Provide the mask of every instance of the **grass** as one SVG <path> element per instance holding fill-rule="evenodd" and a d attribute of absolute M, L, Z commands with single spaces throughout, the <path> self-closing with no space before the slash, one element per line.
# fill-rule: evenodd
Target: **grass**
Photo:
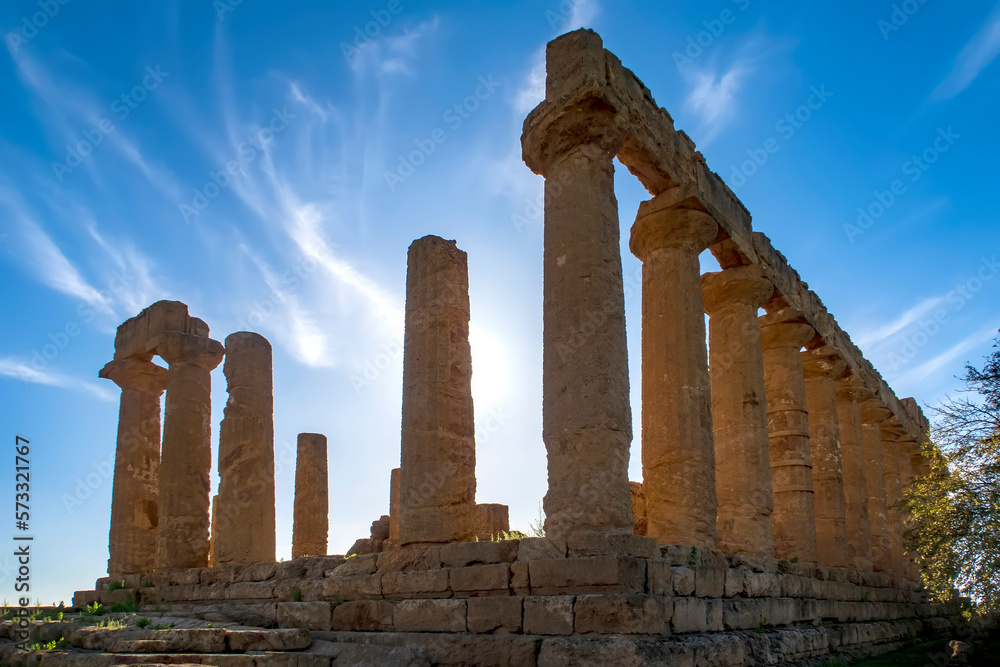
<path fill-rule="evenodd" d="M 84 613 L 88 615 L 95 616 L 99 616 L 104 614 L 105 612 L 103 605 L 99 602 L 96 601 L 92 604 L 88 604 Z"/>
<path fill-rule="evenodd" d="M 302 590 L 298 587 L 292 588 L 292 598 L 294 602 L 302 602 Z"/>
<path fill-rule="evenodd" d="M 127 626 L 127 622 L 123 619 L 114 619 L 108 618 L 98 622 L 96 627 L 102 629 L 116 630 L 123 629 Z"/>
<path fill-rule="evenodd" d="M 110 613 L 134 613 L 138 611 L 138 603 L 135 594 L 131 594 L 126 601 L 113 604 L 110 608 Z"/>
<path fill-rule="evenodd" d="M 110 581 L 108 587 L 108 591 L 111 592 L 117 590 L 121 590 L 126 588 L 126 584 L 124 580 L 113 580 L 115 581 Z"/>

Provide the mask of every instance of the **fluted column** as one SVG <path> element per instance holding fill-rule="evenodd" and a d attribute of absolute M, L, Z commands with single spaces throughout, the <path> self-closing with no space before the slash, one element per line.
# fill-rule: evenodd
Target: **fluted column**
<path fill-rule="evenodd" d="M 884 470 L 881 425 L 892 414 L 878 398 L 864 401 L 861 405 L 863 446 L 866 465 L 866 482 L 868 497 L 868 508 L 873 548 L 873 567 L 875 571 L 894 574 L 892 566 L 892 538 L 889 521 L 887 494 L 887 476 Z"/>
<path fill-rule="evenodd" d="M 814 484 L 817 540 L 819 564 L 832 567 L 848 567 L 849 560 L 842 461 L 835 381 L 845 371 L 846 365 L 831 348 L 825 346 L 813 351 L 802 353 L 805 373 Z"/>
<path fill-rule="evenodd" d="M 108 363 L 100 372 L 100 377 L 112 380 L 122 389 L 113 480 L 108 572 L 112 575 L 149 572 L 155 568 L 160 454 L 160 397 L 166 389 L 167 370 L 145 359 L 126 358 Z"/>
<path fill-rule="evenodd" d="M 774 546 L 771 517 L 773 509 L 764 365 L 758 309 L 773 296 L 774 287 L 756 266 L 740 266 L 702 276 L 702 289 L 706 311 L 709 315 L 709 336 L 712 422 L 715 449 L 718 545 L 726 553 L 739 552 L 753 557 L 774 558 Z"/>
<path fill-rule="evenodd" d="M 548 116 L 534 116 L 526 122 L 523 142 L 525 162 L 537 173 L 545 175 L 545 205 L 543 263 L 543 363 L 542 396 L 543 438 L 547 452 L 548 488 L 544 501 L 546 535 L 558 536 L 591 531 L 632 532 L 634 527 L 628 481 L 628 463 L 632 433 L 618 208 L 614 190 L 614 158 L 624 139 L 611 114 L 593 109 L 585 111 L 570 107 Z M 560 52 L 549 51 L 550 87 L 553 71 L 579 71 L 578 63 L 552 61 Z M 593 53 L 603 55 L 603 50 L 595 43 Z"/>
<path fill-rule="evenodd" d="M 774 509 L 772 519 L 775 557 L 782 559 L 797 559 L 803 562 L 817 562 L 817 551 L 810 439 L 803 368 L 800 353 L 801 347 L 815 336 L 815 331 L 807 324 L 794 320 L 794 316 L 785 309 L 775 309 L 760 319 L 765 377 L 770 460 Z"/>
<path fill-rule="evenodd" d="M 919 451 L 919 443 L 913 435 L 905 430 L 898 440 L 898 451 L 901 491 L 904 497 L 912 482 L 914 475 L 912 460 L 915 452 Z M 916 562 L 916 555 L 906 549 L 904 544 L 904 574 L 910 581 L 917 581 L 921 577 Z M 909 517 L 908 513 L 901 512 L 902 528 L 906 527 Z"/>
<path fill-rule="evenodd" d="M 166 393 L 160 474 L 159 517 L 156 566 L 158 570 L 181 568 L 206 567 L 208 562 L 210 514 L 211 424 L 211 372 L 221 361 L 225 351 L 222 343 L 202 336 L 169 331 L 161 335 L 156 352 L 169 363 Z"/>
<path fill-rule="evenodd" d="M 270 343 L 261 335 L 249 332 L 238 332 L 227 337 L 224 373 L 227 379 L 228 398 L 220 428 L 219 449 L 219 494 L 221 509 L 216 515 L 217 529 L 213 529 L 215 561 L 220 564 L 274 561 L 276 548 L 272 352 Z"/>
<path fill-rule="evenodd" d="M 658 198 L 642 203 L 631 233 L 630 249 L 643 263 L 642 298 L 642 442 L 643 483 L 647 509 L 647 536 L 656 538 L 660 543 L 715 547 L 717 542 L 717 499 L 715 485 L 715 461 L 705 324 L 705 312 L 701 286 L 699 255 L 717 237 L 719 226 L 706 212 L 678 207 L 668 198 Z"/>
<path fill-rule="evenodd" d="M 328 547 L 329 515 L 329 485 L 327 437 L 321 434 L 309 433 L 300 433 L 297 438 L 297 448 L 293 518 L 292 558 L 326 555 Z"/>
<path fill-rule="evenodd" d="M 892 571 L 894 576 L 905 576 L 905 560 L 902 540 L 903 520 L 904 514 L 900 506 L 902 495 L 902 487 L 899 469 L 899 456 L 898 437 L 904 431 L 895 417 L 891 417 L 881 424 L 881 430 L 883 454 L 883 469 L 885 477 L 887 510 L 889 521 L 889 527 Z"/>
<path fill-rule="evenodd" d="M 870 572 L 873 568 L 873 540 L 869 513 L 867 472 L 860 402 L 871 398 L 872 394 L 855 376 L 840 379 L 836 384 L 836 393 L 841 446 L 847 534 L 850 566 L 858 570 Z"/>

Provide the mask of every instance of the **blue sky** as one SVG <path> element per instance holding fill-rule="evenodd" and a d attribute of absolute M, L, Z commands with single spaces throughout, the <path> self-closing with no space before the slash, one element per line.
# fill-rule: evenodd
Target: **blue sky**
<path fill-rule="evenodd" d="M 547 485 L 541 430 L 541 181 L 520 162 L 520 124 L 544 93 L 544 43 L 567 30 L 587 25 L 640 77 L 752 211 L 756 230 L 767 233 L 899 394 L 932 406 L 956 386 L 962 363 L 982 359 L 1000 327 L 995 175 L 1000 136 L 995 127 L 1000 84 L 1000 5 L 993 2 L 870 2 L 812 3 L 727 0 L 694 3 L 482 0 L 478 2 L 273 2 L 224 0 L 130 4 L 75 0 L 12 0 L 0 10 L 5 46 L 0 65 L 0 281 L 8 314 L 0 339 L 0 418 L 8 441 L 20 433 L 32 442 L 33 591 L 44 602 L 64 600 L 105 572 L 118 389 L 96 373 L 112 357 L 115 326 L 159 298 L 185 301 L 218 340 L 242 328 L 260 331 L 274 346 L 278 556 L 290 553 L 295 434 L 325 432 L 330 441 L 330 552 L 344 552 L 388 507 L 389 472 L 399 461 L 402 313 L 407 245 L 427 233 L 455 239 L 470 259 L 479 502 L 509 503 L 513 527 L 528 528 Z M 639 265 L 623 244 L 635 438 L 630 476 L 639 480 Z M 624 242 L 644 190 L 620 167 L 617 186 Z M 215 439 L 226 398 L 221 368 L 213 374 Z M 0 556 L 0 588 L 13 600 L 12 558 Z M 12 469 L 0 489 L 13 495 Z"/>

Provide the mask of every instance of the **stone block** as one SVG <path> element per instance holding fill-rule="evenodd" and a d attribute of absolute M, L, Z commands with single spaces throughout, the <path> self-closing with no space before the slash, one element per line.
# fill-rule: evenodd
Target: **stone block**
<path fill-rule="evenodd" d="M 799 624 L 809 624 L 820 622 L 822 618 L 819 607 L 819 601 L 812 599 L 804 598 L 795 600 L 795 622 Z"/>
<path fill-rule="evenodd" d="M 422 547 L 418 546 L 409 546 L 391 551 L 384 551 L 377 555 L 377 571 L 382 572 L 406 572 L 436 570 L 442 568 L 441 546 Z"/>
<path fill-rule="evenodd" d="M 671 623 L 673 632 L 677 634 L 706 632 L 708 628 L 707 601 L 701 598 L 687 597 L 679 597 L 674 599 L 674 608 Z"/>
<path fill-rule="evenodd" d="M 448 598 L 452 596 L 449 590 L 449 569 L 444 569 L 402 572 L 392 571 L 382 574 L 381 585 L 382 595 L 387 599 L 395 600 L 421 598 Z"/>
<path fill-rule="evenodd" d="M 554 595 L 563 594 L 612 592 L 627 593 L 644 593 L 646 582 L 646 560 L 609 557 L 592 557 L 554 560 L 537 560 L 529 562 L 529 575 L 532 595 Z"/>
<path fill-rule="evenodd" d="M 744 630 L 755 629 L 762 626 L 765 621 L 765 601 L 758 599 L 737 598 L 723 601 L 723 622 L 725 630 Z"/>
<path fill-rule="evenodd" d="M 706 565 L 695 568 L 695 593 L 698 597 L 709 598 L 720 598 L 724 596 L 725 590 L 725 579 L 727 568 L 714 565 Z"/>
<path fill-rule="evenodd" d="M 313 579 L 320 579 L 324 577 L 326 573 L 347 562 L 345 556 L 331 555 L 325 555 L 323 556 L 315 556 L 300 558 L 306 569 L 304 578 Z"/>
<path fill-rule="evenodd" d="M 219 584 L 228 584 L 235 581 L 237 567 L 230 565 L 219 565 L 201 570 L 200 571 L 200 583 L 204 585 Z"/>
<path fill-rule="evenodd" d="M 671 566 L 671 572 L 673 587 L 673 593 L 678 596 L 689 596 L 694 595 L 696 588 L 696 583 L 697 575 L 694 569 L 684 566 Z"/>
<path fill-rule="evenodd" d="M 561 559 L 567 557 L 568 547 L 565 539 L 556 537 L 546 537 L 542 538 L 525 538 L 520 540 L 517 558 L 518 561 L 527 562 L 542 560 Z"/>
<path fill-rule="evenodd" d="M 300 558 L 278 563 L 275 574 L 276 580 L 293 580 L 305 578 L 307 570 L 306 558 Z"/>
<path fill-rule="evenodd" d="M 673 580 L 671 568 L 668 562 L 663 560 L 649 560 L 647 563 L 647 589 L 649 593 L 656 595 L 661 595 L 669 597 L 673 595 Z"/>
<path fill-rule="evenodd" d="M 724 597 L 730 598 L 738 596 L 744 595 L 745 591 L 744 584 L 744 569 L 729 568 L 725 574 L 725 578 Z"/>
<path fill-rule="evenodd" d="M 467 599 L 468 632 L 479 634 L 486 633 L 516 633 L 522 629 L 523 606 L 523 597 L 518 596 L 510 597 L 490 596 L 492 597 L 475 597 Z"/>
<path fill-rule="evenodd" d="M 767 599 L 764 608 L 768 626 L 786 626 L 795 623 L 797 614 L 795 600 L 791 598 L 785 598 L 778 597 Z"/>
<path fill-rule="evenodd" d="M 471 595 L 493 593 L 510 594 L 510 567 L 506 562 L 486 565 L 476 565 L 451 569 L 449 584 L 453 593 L 460 597 Z"/>
<path fill-rule="evenodd" d="M 331 604 L 327 602 L 279 602 L 277 606 L 277 618 L 279 626 L 286 628 L 304 628 L 310 630 L 322 631 L 331 629 Z"/>
<path fill-rule="evenodd" d="M 166 584 L 170 585 L 195 585 L 200 583 L 202 568 L 188 568 L 186 569 L 178 569 L 170 570 L 165 573 L 167 578 Z"/>
<path fill-rule="evenodd" d="M 771 573 L 760 573 L 749 571 L 744 571 L 744 592 L 749 597 L 776 597 L 781 595 L 781 587 L 779 579 L 779 575 Z"/>
<path fill-rule="evenodd" d="M 530 593 L 530 585 L 528 568 L 529 564 L 525 562 L 511 562 L 511 587 L 515 595 L 526 595 Z"/>
<path fill-rule="evenodd" d="M 377 599 L 383 597 L 382 586 L 382 574 L 369 574 L 369 575 L 347 576 L 337 576 L 324 579 L 322 587 L 323 596 L 327 599 L 344 601 L 351 600 Z"/>
<path fill-rule="evenodd" d="M 342 564 L 333 568 L 325 573 L 326 577 L 337 576 L 343 577 L 350 576 L 368 575 L 376 572 L 377 564 L 377 558 L 383 554 L 367 554 L 363 555 L 354 556 L 345 560 Z"/>
<path fill-rule="evenodd" d="M 312 641 L 309 631 L 305 629 L 294 629 L 262 630 L 247 630 L 243 631 L 231 630 L 226 630 L 226 644 L 228 649 L 234 651 L 284 651 L 301 650 L 309 647 Z"/>
<path fill-rule="evenodd" d="M 656 539 L 628 533 L 595 532 L 572 533 L 567 539 L 568 557 L 615 556 L 613 557 L 660 559 L 660 554 Z"/>
<path fill-rule="evenodd" d="M 540 597 L 530 596 L 524 598 L 523 609 L 523 627 L 525 634 L 542 635 L 572 635 L 574 630 L 574 596 L 544 596 Z"/>
<path fill-rule="evenodd" d="M 463 599 L 419 599 L 415 600 L 404 600 L 396 604 L 393 613 L 393 624 L 397 632 L 465 632 L 467 628 L 467 601 Z"/>
<path fill-rule="evenodd" d="M 708 630 L 710 632 L 720 632 L 724 631 L 724 623 L 723 600 L 719 599 L 710 599 L 706 601 L 706 611 Z"/>
<path fill-rule="evenodd" d="M 574 604 L 575 634 L 661 635 L 668 632 L 672 608 L 669 599 L 662 596 L 634 594 L 607 594 L 603 595 L 578 595 Z"/>
<path fill-rule="evenodd" d="M 227 593 L 227 599 L 232 600 L 252 600 L 273 599 L 275 586 L 274 582 L 268 582 L 239 582 L 231 584 L 228 588 Z"/>
<path fill-rule="evenodd" d="M 801 597 L 803 593 L 803 579 L 793 574 L 779 575 L 780 590 L 782 597 Z"/>
<path fill-rule="evenodd" d="M 100 600 L 100 592 L 96 590 L 89 590 L 85 591 L 76 591 L 71 599 L 74 607 L 82 608 L 92 603 Z"/>
<path fill-rule="evenodd" d="M 505 541 L 471 542 L 457 542 L 440 546 L 440 558 L 444 566 L 454 568 L 480 564 L 511 563 L 517 558 L 520 540 L 503 540 Z"/>
<path fill-rule="evenodd" d="M 390 602 L 379 600 L 360 600 L 347 602 L 337 605 L 333 609 L 331 620 L 332 629 L 336 631 L 381 632 L 390 632 L 394 630 L 393 620 L 394 604 Z"/>

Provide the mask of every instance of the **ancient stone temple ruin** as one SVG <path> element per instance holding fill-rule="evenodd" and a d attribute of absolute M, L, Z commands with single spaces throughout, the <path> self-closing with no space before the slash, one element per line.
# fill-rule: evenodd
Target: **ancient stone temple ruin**
<path fill-rule="evenodd" d="M 347 557 L 326 554 L 330 477 L 350 473 L 329 465 L 325 436 L 299 435 L 292 561 L 275 563 L 271 354 L 266 340 L 251 333 L 232 334 L 222 346 L 182 303 L 159 302 L 119 327 L 114 359 L 101 373 L 122 387 L 112 514 L 109 575 L 75 596 L 75 605 L 135 599 L 143 613 L 193 618 L 190 630 L 90 631 L 77 644 L 114 653 L 108 663 L 142 659 L 221 665 L 475 664 L 480 665 L 774 665 L 887 646 L 924 632 L 949 628 L 953 617 L 925 599 L 914 557 L 903 549 L 898 501 L 914 476 L 926 473 L 927 422 L 912 399 L 900 400 L 767 237 L 753 229 L 749 213 L 637 78 L 587 29 L 563 36 L 548 45 L 546 98 L 524 122 L 523 149 L 526 166 L 545 178 L 542 435 L 548 463 L 544 537 L 509 539 L 506 506 L 477 504 L 467 255 L 453 242 L 430 236 L 414 242 L 408 252 L 400 461 L 386 488 L 387 511 Z M 616 156 L 650 193 L 631 228 L 629 248 L 642 261 L 642 482 L 627 479 L 633 436 L 614 165 Z M 210 528 L 210 371 L 223 361 L 229 396 L 219 436 L 219 491 Z M 700 275 L 699 255 L 713 253 L 722 271 Z M 161 443 L 160 396 L 167 392 Z"/>

